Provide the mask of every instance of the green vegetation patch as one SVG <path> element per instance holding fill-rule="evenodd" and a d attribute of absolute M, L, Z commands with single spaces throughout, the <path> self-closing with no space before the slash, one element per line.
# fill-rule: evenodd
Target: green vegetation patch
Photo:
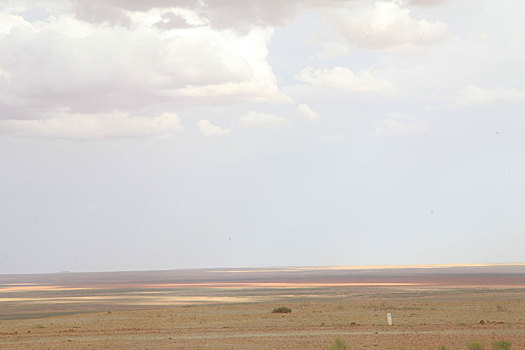
<path fill-rule="evenodd" d="M 495 341 L 492 346 L 492 349 L 495 350 L 510 350 L 511 348 L 512 343 L 509 341 L 503 340 L 499 340 L 501 341 Z"/>
<path fill-rule="evenodd" d="M 350 349 L 347 344 L 342 338 L 338 337 L 336 337 L 333 342 L 330 346 L 324 349 L 325 350 L 350 350 Z"/>
<path fill-rule="evenodd" d="M 280 307 L 274 308 L 272 311 L 272 313 L 291 313 L 292 311 L 292 309 L 287 307 L 282 306 Z"/>

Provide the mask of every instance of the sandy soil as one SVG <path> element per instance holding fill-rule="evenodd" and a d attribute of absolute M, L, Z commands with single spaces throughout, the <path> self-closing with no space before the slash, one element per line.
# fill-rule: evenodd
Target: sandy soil
<path fill-rule="evenodd" d="M 240 286 L 152 286 L 136 284 L 129 288 L 123 288 L 121 284 L 81 288 L 70 285 L 71 291 L 63 288 L 25 289 L 13 290 L 14 284 L 3 283 L 4 290 L 0 292 L 0 349 L 294 349 L 322 349 L 328 346 L 336 336 L 343 338 L 352 349 L 436 349 L 443 344 L 448 349 L 466 349 L 471 341 L 481 341 L 488 350 L 494 341 L 505 339 L 512 342 L 512 349 L 525 349 L 525 289 L 515 281 L 525 281 L 520 271 L 509 274 L 514 285 L 505 287 L 494 285 L 478 276 L 479 285 L 458 286 L 444 283 L 447 277 L 440 274 L 441 285 L 410 282 L 398 278 L 395 283 L 409 283 L 400 285 L 321 285 L 312 282 L 308 285 L 296 286 L 291 280 L 292 286 L 270 285 L 244 284 Z M 293 312 L 286 314 L 275 314 L 271 311 L 278 306 L 289 306 Z M 394 326 L 386 326 L 386 315 L 392 313 Z"/>

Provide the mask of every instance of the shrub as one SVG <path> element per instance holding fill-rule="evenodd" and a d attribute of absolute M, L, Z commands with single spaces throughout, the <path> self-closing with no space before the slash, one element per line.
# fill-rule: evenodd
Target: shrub
<path fill-rule="evenodd" d="M 495 341 L 492 346 L 493 350 L 510 350 L 511 348 L 512 343 L 509 341 L 503 340 L 499 340 L 501 341 Z"/>
<path fill-rule="evenodd" d="M 472 341 L 468 346 L 468 350 L 482 350 L 484 349 L 484 345 L 481 343 L 477 341 Z"/>
<path fill-rule="evenodd" d="M 292 309 L 287 307 L 281 306 L 282 307 L 274 308 L 272 312 L 273 313 L 291 313 L 292 311 Z"/>
<path fill-rule="evenodd" d="M 328 347 L 323 350 L 349 350 L 349 348 L 347 344 L 344 340 L 339 337 L 337 337 L 333 340 L 335 341 Z"/>

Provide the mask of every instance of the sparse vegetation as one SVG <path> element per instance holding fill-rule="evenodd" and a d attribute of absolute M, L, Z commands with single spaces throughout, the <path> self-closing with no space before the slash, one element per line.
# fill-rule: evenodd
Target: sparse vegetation
<path fill-rule="evenodd" d="M 499 340 L 501 341 L 495 341 L 492 346 L 492 349 L 495 350 L 510 350 L 511 348 L 512 343 L 509 341 L 503 340 Z"/>
<path fill-rule="evenodd" d="M 33 297 L 34 292 L 19 291 L 20 302 L 13 302 L 12 316 L 8 313 L 0 315 L 0 349 L 37 348 L 52 349 L 59 343 L 68 348 L 118 348 L 128 344 L 132 337 L 149 349 L 166 348 L 214 349 L 251 348 L 257 343 L 266 349 L 312 349 L 322 350 L 345 349 L 394 350 L 469 350 L 469 344 L 474 341 L 482 343 L 470 345 L 470 349 L 499 350 L 525 350 L 521 344 L 523 290 L 476 289 L 460 288 L 426 289 L 420 286 L 400 291 L 399 287 L 365 287 L 353 288 L 341 287 L 276 290 L 241 288 L 232 293 L 213 286 L 200 289 L 194 294 L 191 289 L 175 288 L 153 292 L 151 286 L 139 287 L 130 291 L 122 290 L 118 298 L 103 298 L 114 293 L 113 289 L 76 292 L 59 290 L 42 293 L 47 303 L 27 303 L 25 298 Z M 391 312 L 397 322 L 395 329 L 386 327 L 386 312 Z M 158 297 L 166 297 L 166 303 L 158 307 L 141 307 L 153 301 L 159 302 Z M 96 312 L 70 313 L 81 306 Z M 174 330 L 183 330 L 187 336 L 175 336 Z M 74 303 L 70 303 L 68 298 L 82 296 Z M 505 308 L 506 312 L 497 312 L 497 305 Z M 186 305 L 174 304 L 180 297 L 180 302 L 191 303 Z M 203 298 L 187 298 L 196 293 Z M 231 298 L 221 302 L 221 298 L 230 294 Z M 293 313 L 280 313 L 289 307 Z M 134 302 L 141 306 L 133 311 Z M 381 311 L 371 311 L 375 308 L 386 308 Z M 344 341 L 334 341 L 337 335 Z M 410 310 L 421 306 L 422 311 Z M 285 299 L 283 295 L 296 296 Z M 484 318 L 484 326 L 478 323 Z"/>
<path fill-rule="evenodd" d="M 292 311 L 292 309 L 287 307 L 282 306 L 280 307 L 274 308 L 272 311 L 272 313 L 291 313 Z"/>
<path fill-rule="evenodd" d="M 484 350 L 484 344 L 478 341 L 472 341 L 468 346 L 468 350 Z"/>
<path fill-rule="evenodd" d="M 336 337 L 333 342 L 330 346 L 324 349 L 325 350 L 349 350 L 349 348 L 347 344 L 342 338 L 338 337 Z"/>
<path fill-rule="evenodd" d="M 366 305 L 363 306 L 363 309 L 367 310 L 376 311 L 418 311 L 422 310 L 422 307 L 413 305 L 393 305 L 382 302 L 383 303 L 373 303 Z"/>

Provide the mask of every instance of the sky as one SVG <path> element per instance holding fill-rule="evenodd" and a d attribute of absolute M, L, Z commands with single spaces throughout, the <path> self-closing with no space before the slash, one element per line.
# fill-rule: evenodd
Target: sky
<path fill-rule="evenodd" d="M 414 0 L 380 1 L 358 0 L 151 0 L 0 0 L 0 273 L 43 273 L 65 271 L 148 270 L 211 267 L 296 266 L 525 262 L 525 2 L 505 0 Z"/>

